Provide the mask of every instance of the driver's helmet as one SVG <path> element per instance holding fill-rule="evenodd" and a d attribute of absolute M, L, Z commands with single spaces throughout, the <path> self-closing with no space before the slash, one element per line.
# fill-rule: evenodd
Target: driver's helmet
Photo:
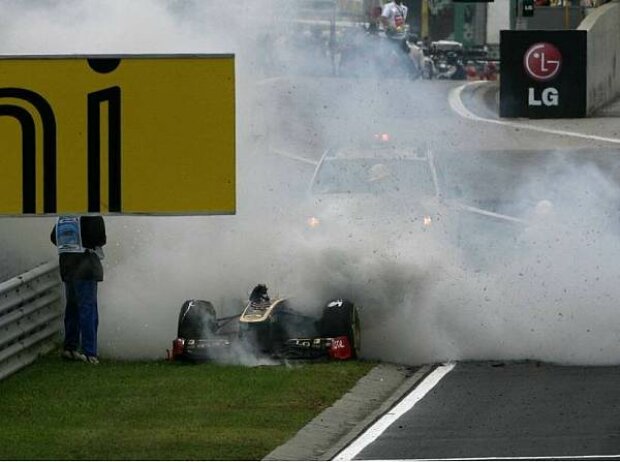
<path fill-rule="evenodd" d="M 268 287 L 264 284 L 257 284 L 254 288 L 249 298 L 252 303 L 269 302 L 270 299 L 268 295 Z"/>
<path fill-rule="evenodd" d="M 385 164 L 381 163 L 377 163 L 370 167 L 368 171 L 368 182 L 375 182 L 380 181 L 391 176 L 392 172 Z"/>

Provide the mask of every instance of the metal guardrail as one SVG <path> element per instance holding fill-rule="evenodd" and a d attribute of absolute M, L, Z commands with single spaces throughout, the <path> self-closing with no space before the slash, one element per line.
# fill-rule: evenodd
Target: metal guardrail
<path fill-rule="evenodd" d="M 35 361 L 37 357 L 50 351 L 59 343 L 62 324 L 62 287 L 59 275 L 57 262 L 47 262 L 19 276 L 15 277 L 0 284 L 0 380 Z"/>

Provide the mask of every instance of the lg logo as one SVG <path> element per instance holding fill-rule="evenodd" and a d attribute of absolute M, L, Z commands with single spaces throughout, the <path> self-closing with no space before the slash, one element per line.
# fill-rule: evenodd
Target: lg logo
<path fill-rule="evenodd" d="M 558 49 L 553 45 L 549 43 L 538 43 L 531 46 L 527 51 L 524 57 L 524 67 L 529 76 L 533 79 L 541 82 L 553 79 L 559 72 L 561 68 L 562 56 Z"/>
<path fill-rule="evenodd" d="M 562 56 L 557 47 L 552 44 L 544 42 L 540 42 L 529 47 L 524 56 L 523 63 L 525 71 L 530 78 L 539 82 L 544 82 L 552 80 L 559 74 L 562 64 Z M 534 87 L 528 88 L 528 106 L 559 106 L 559 93 L 557 89 L 552 87 L 545 88 L 541 93 L 539 98 Z"/>

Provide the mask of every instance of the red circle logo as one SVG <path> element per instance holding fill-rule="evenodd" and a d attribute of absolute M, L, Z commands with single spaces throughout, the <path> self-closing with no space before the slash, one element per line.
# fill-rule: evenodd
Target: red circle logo
<path fill-rule="evenodd" d="M 528 75 L 533 79 L 539 81 L 547 81 L 556 77 L 560 70 L 562 61 L 562 56 L 557 47 L 549 43 L 543 42 L 532 45 L 525 54 L 523 61 L 524 67 Z"/>

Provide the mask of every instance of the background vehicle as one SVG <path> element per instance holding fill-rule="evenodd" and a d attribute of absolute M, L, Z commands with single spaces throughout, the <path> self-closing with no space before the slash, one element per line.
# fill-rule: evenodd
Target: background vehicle
<path fill-rule="evenodd" d="M 389 230 L 397 223 L 409 229 L 414 228 L 421 231 L 429 230 L 443 213 L 444 205 L 441 201 L 437 175 L 431 153 L 425 146 L 415 147 L 401 147 L 379 140 L 374 144 L 327 149 L 317 166 L 309 188 L 311 212 L 318 214 L 311 219 L 315 227 L 326 228 L 329 233 L 339 230 L 353 231 L 357 228 L 369 226 L 375 229 L 386 227 L 385 236 L 392 236 Z M 390 136 L 382 133 L 378 138 Z"/>
<path fill-rule="evenodd" d="M 499 73 L 499 59 L 490 59 L 488 47 L 484 46 L 472 46 L 464 50 L 464 58 L 467 77 L 468 79 L 477 80 L 497 80 Z"/>
<path fill-rule="evenodd" d="M 425 63 L 424 76 L 429 79 L 445 79 L 460 80 L 466 78 L 466 74 L 464 60 L 464 49 L 461 43 L 453 41 L 439 40 L 441 41 L 432 42 L 428 50 L 428 59 Z"/>
<path fill-rule="evenodd" d="M 325 358 L 344 360 L 358 357 L 360 353 L 361 339 L 361 331 L 358 309 L 351 301 L 344 299 L 331 300 L 318 310 L 296 310 L 289 299 L 277 299 L 273 301 L 250 301 L 240 314 L 228 317 L 218 318 L 211 302 L 203 300 L 188 300 L 183 303 L 179 314 L 177 336 L 173 342 L 172 359 L 185 359 L 198 361 L 224 358 L 229 359 L 239 353 L 250 353 L 257 356 L 265 355 L 274 358 L 308 359 Z"/>
<path fill-rule="evenodd" d="M 437 165 L 434 154 L 428 146 L 406 147 L 386 142 L 372 145 L 343 147 L 326 151 L 316 169 L 309 188 L 310 200 L 307 222 L 308 232 L 318 235 L 343 236 L 353 239 L 363 239 L 369 235 L 381 235 L 386 248 L 400 248 L 404 240 L 420 241 L 427 238 L 429 242 L 452 245 L 461 251 L 468 264 L 483 268 L 489 247 L 503 245 L 507 255 L 517 236 L 524 228 L 524 220 L 497 210 L 489 210 L 474 202 L 467 202 L 468 197 L 454 194 L 459 185 L 445 180 L 444 173 Z"/>

